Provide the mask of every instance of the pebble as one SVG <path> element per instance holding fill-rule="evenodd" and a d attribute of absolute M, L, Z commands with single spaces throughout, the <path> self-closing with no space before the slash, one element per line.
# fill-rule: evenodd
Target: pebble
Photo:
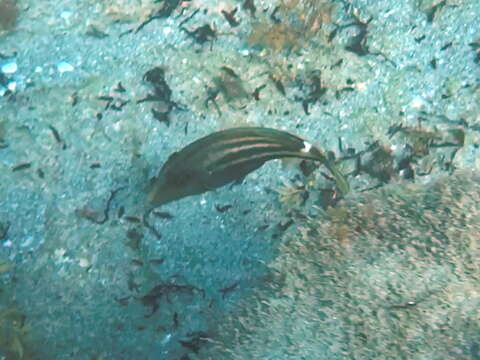
<path fill-rule="evenodd" d="M 57 68 L 58 72 L 62 73 L 66 72 L 70 72 L 74 70 L 74 67 L 70 64 L 68 62 L 62 61 L 57 64 Z"/>
<path fill-rule="evenodd" d="M 1 70 L 4 74 L 11 74 L 15 73 L 18 69 L 16 62 L 10 61 L 12 62 L 8 62 L 2 65 Z"/>

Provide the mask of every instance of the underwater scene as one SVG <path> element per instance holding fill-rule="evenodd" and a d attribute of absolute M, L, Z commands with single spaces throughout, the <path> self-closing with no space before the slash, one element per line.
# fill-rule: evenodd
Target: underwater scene
<path fill-rule="evenodd" d="M 480 0 L 0 0 L 0 360 L 480 360 Z"/>

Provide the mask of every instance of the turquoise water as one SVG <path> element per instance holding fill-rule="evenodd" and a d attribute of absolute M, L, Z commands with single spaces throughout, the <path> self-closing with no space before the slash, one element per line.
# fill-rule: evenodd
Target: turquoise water
<path fill-rule="evenodd" d="M 0 359 L 480 359 L 478 196 L 480 4 L 476 1 L 314 1 L 310 0 L 258 1 L 60 1 L 0 0 Z M 149 183 L 172 153 L 213 132 L 237 126 L 261 126 L 292 132 L 322 150 L 348 179 L 351 191 L 342 195 L 325 167 L 306 169 L 312 164 L 269 162 L 239 182 L 163 205 L 144 221 Z"/>

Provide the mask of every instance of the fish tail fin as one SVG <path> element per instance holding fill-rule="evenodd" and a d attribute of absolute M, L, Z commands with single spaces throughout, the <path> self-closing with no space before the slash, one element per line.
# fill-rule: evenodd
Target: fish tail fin
<path fill-rule="evenodd" d="M 334 177 L 335 179 L 337 188 L 339 189 L 342 194 L 342 195 L 346 195 L 350 190 L 350 186 L 344 174 L 339 170 L 337 166 L 332 163 L 331 161 L 326 161 L 325 165 Z"/>
<path fill-rule="evenodd" d="M 348 181 L 344 175 L 332 161 L 328 159 L 322 151 L 317 146 L 313 146 L 310 152 L 314 154 L 322 164 L 324 164 L 333 176 L 335 179 L 336 185 L 342 194 L 342 195 L 346 195 L 350 191 L 350 187 Z"/>

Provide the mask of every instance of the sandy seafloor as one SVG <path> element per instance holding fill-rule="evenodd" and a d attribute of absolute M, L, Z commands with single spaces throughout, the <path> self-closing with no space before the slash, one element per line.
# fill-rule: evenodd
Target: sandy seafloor
<path fill-rule="evenodd" d="M 213 1 L 81 0 L 18 0 L 16 20 L 0 28 L 0 359 L 116 359 L 480 359 L 480 216 L 478 175 L 480 135 L 480 2 L 476 0 Z M 145 209 L 145 187 L 171 153 L 210 132 L 236 126 L 267 126 L 296 133 L 334 155 L 352 187 L 343 204 L 335 204 L 339 195 L 322 168 L 306 179 L 296 168 L 284 168 L 275 160 L 248 176 L 243 183 L 163 205 L 150 220 L 156 231 L 144 227 L 140 220 Z M 145 74 L 156 67 L 164 70 L 164 78 L 154 83 Z M 141 102 L 160 87 L 164 90 L 161 97 Z M 407 244 L 417 244 L 423 251 L 410 251 Z M 0 0 L 3 12 L 11 1 Z M 159 16 L 140 28 L 153 13 Z"/>

